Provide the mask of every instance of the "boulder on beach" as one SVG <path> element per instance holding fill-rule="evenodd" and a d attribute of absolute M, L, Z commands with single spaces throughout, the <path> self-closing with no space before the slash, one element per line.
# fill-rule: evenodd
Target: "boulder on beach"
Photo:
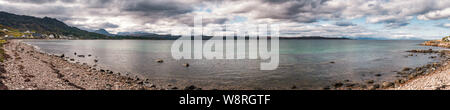
<path fill-rule="evenodd" d="M 375 74 L 375 76 L 379 77 L 383 75 L 381 74 Z"/>
<path fill-rule="evenodd" d="M 185 90 L 193 90 L 197 89 L 197 87 L 193 85 L 185 87 L 184 91 Z"/>
<path fill-rule="evenodd" d="M 191 65 L 187 63 L 186 63 L 184 64 L 183 65 L 183 66 L 188 67 Z"/>
<path fill-rule="evenodd" d="M 370 86 L 369 85 L 368 90 L 375 90 L 379 88 L 381 86 L 379 84 L 375 84 Z"/>
<path fill-rule="evenodd" d="M 365 82 L 368 84 L 372 84 L 376 81 L 372 80 L 369 80 Z"/>
<path fill-rule="evenodd" d="M 156 60 L 157 63 L 161 63 L 165 62 L 161 59 Z"/>
<path fill-rule="evenodd" d="M 334 83 L 333 86 L 336 88 L 342 87 L 344 84 L 340 82 L 336 82 L 338 83 Z"/>
<path fill-rule="evenodd" d="M 383 82 L 382 84 L 383 88 L 387 88 L 393 86 L 395 84 L 391 82 Z"/>
<path fill-rule="evenodd" d="M 406 67 L 401 70 L 403 71 L 410 71 L 412 69 L 408 67 Z"/>

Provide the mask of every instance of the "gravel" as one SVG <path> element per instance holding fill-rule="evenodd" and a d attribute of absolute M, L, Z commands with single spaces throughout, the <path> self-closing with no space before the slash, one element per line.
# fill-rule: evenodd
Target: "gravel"
<path fill-rule="evenodd" d="M 9 90 L 144 90 L 157 90 L 162 88 L 148 87 L 137 82 L 141 81 L 129 77 L 97 71 L 88 66 L 69 62 L 59 56 L 45 54 L 35 50 L 32 46 L 23 43 L 19 40 L 10 40 L 9 43 L 4 46 L 6 53 L 12 57 L 3 63 L 6 71 L 7 72 L 2 74 L 3 79 L 2 84 L 6 86 Z"/>

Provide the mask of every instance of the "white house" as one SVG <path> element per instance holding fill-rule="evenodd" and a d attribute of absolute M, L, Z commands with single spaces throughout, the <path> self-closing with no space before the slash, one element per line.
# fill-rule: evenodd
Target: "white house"
<path fill-rule="evenodd" d="M 23 33 L 34 33 L 28 30 Z"/>
<path fill-rule="evenodd" d="M 48 37 L 52 39 L 56 37 L 52 34 L 51 33 Z"/>

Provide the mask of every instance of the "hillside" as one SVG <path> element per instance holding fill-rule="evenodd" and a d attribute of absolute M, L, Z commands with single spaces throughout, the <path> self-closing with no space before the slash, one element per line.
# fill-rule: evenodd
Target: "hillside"
<path fill-rule="evenodd" d="M 114 35 L 109 33 L 109 32 L 104 29 L 98 29 L 100 30 L 96 30 L 92 32 L 96 33 L 108 36 L 114 36 Z"/>
<path fill-rule="evenodd" d="M 0 12 L 0 25 L 16 29 L 20 31 L 31 31 L 43 34 L 55 34 L 67 36 L 72 36 L 83 39 L 90 39 L 107 38 L 107 36 L 100 34 L 89 32 L 79 29 L 78 28 L 69 26 L 62 22 L 57 20 L 57 19 L 47 17 L 41 18 L 34 17 L 30 16 L 21 15 L 17 15 L 5 12 Z"/>

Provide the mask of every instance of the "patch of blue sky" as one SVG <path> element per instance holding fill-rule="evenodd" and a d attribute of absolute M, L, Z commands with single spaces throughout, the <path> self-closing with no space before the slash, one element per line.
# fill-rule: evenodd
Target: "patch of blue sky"
<path fill-rule="evenodd" d="M 230 20 L 227 22 L 231 24 L 238 23 L 246 22 L 249 20 L 245 17 L 241 16 L 235 16 Z"/>

